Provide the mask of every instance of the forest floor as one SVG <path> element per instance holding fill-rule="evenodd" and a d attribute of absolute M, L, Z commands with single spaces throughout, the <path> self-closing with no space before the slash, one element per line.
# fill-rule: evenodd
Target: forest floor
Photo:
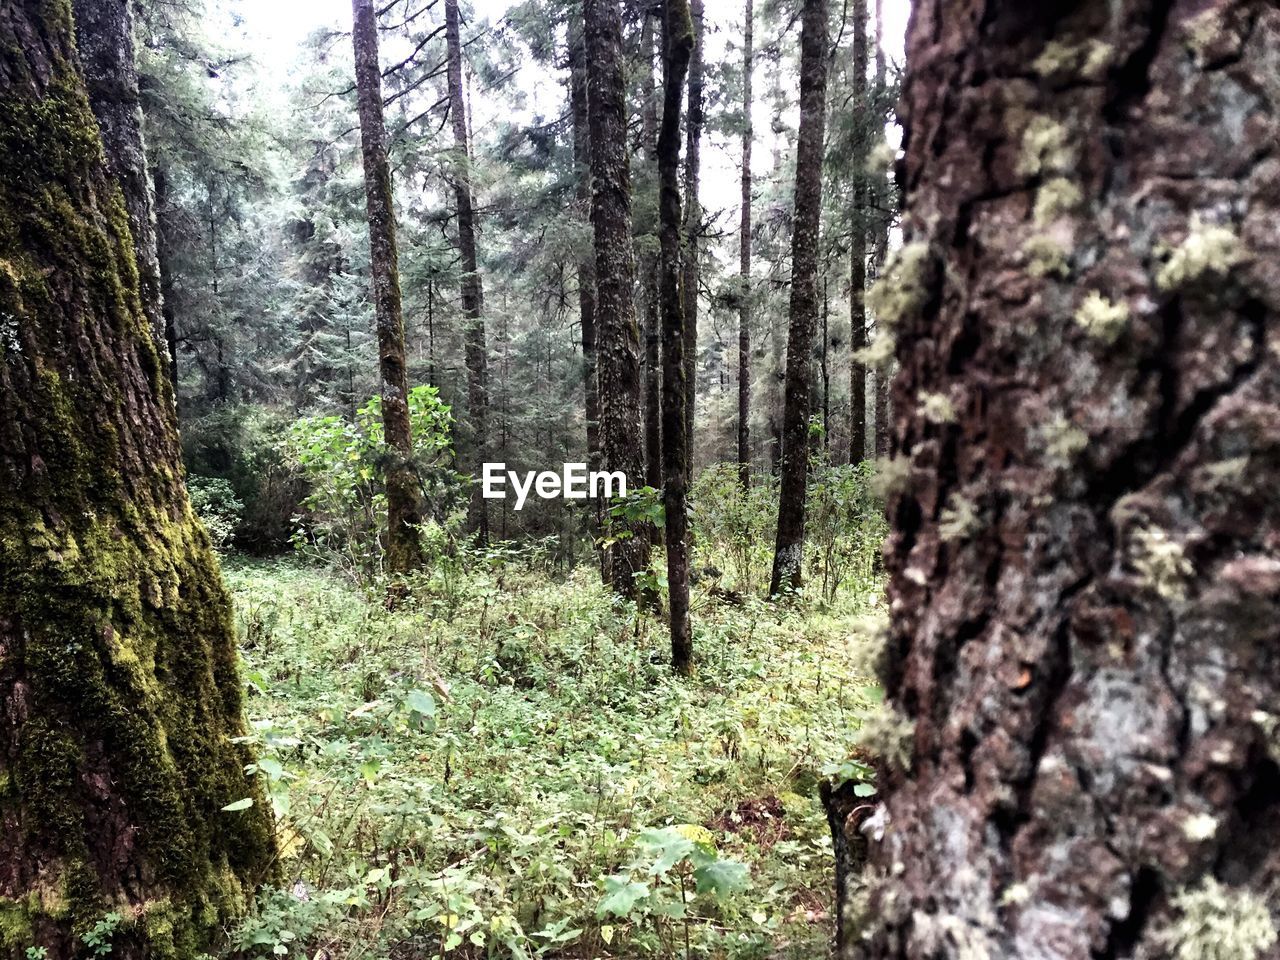
<path fill-rule="evenodd" d="M 518 558 L 471 570 L 437 569 L 395 613 L 336 576 L 291 561 L 253 562 L 232 558 L 223 565 L 236 601 L 257 770 L 277 811 L 284 882 L 233 935 L 244 957 L 370 958 L 429 957 L 817 957 L 825 954 L 830 933 L 832 847 L 816 784 L 851 755 L 860 717 L 874 706 L 877 690 L 852 672 L 857 618 L 880 601 L 874 582 L 846 588 L 838 604 L 721 603 L 695 588 L 697 676 L 688 681 L 671 676 L 663 625 L 613 602 L 588 567 L 558 579 Z"/>

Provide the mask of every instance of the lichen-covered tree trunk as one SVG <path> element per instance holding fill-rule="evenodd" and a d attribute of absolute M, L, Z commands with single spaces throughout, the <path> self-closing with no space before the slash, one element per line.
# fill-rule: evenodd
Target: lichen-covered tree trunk
<path fill-rule="evenodd" d="M 383 423 L 388 452 L 385 479 L 388 507 L 387 571 L 394 574 L 410 572 L 423 564 L 423 554 L 417 527 L 422 523 L 420 484 L 414 464 L 409 413 L 405 339 L 390 169 L 387 157 L 379 61 L 376 15 L 372 0 L 353 0 L 353 27 L 359 120 L 366 193 L 372 280 L 379 351 Z"/>
<path fill-rule="evenodd" d="M 599 470 L 602 462 L 599 423 L 600 414 L 597 369 L 597 348 L 594 250 L 588 246 L 577 260 L 579 311 L 583 360 L 584 404 L 588 461 L 592 472 Z M 571 16 L 568 34 L 570 74 L 570 104 L 573 134 L 573 151 L 575 166 L 575 196 L 578 207 L 578 215 L 589 221 L 591 205 L 590 143 L 588 111 L 585 43 L 580 13 L 575 11 Z M 594 533 L 599 536 L 603 525 L 603 506 L 598 500 L 593 502 L 595 517 Z"/>
<path fill-rule="evenodd" d="M 876 298 L 897 330 L 899 370 L 893 393 L 900 488 L 890 499 L 889 602 L 893 612 L 884 682 L 898 735 L 886 741 L 912 768 L 886 767 L 875 894 L 865 903 L 869 957 L 1274 958 L 1280 869 L 1280 504 L 1275 485 L 1280 469 L 1280 159 L 1280 9 L 1265 1 L 1066 3 L 1043 6 L 922 0 L 913 7 L 904 98 L 906 246 Z"/>
<path fill-rule="evenodd" d="M 631 177 L 626 135 L 625 92 L 623 74 L 621 14 L 616 0 L 584 0 L 584 20 L 587 54 L 588 100 L 592 177 L 592 218 L 596 259 L 596 292 L 602 456 L 606 470 L 624 472 L 630 489 L 635 489 L 644 475 L 643 446 L 641 441 L 639 340 L 634 303 L 635 272 L 631 242 Z M 634 575 L 646 569 L 650 544 L 642 526 L 637 526 L 608 548 L 606 560 L 609 580 L 620 594 L 633 599 L 637 594 Z"/>
<path fill-rule="evenodd" d="M 662 349 L 664 323 L 658 251 L 650 248 L 640 254 L 641 282 L 644 292 L 644 400 L 643 407 L 645 442 L 646 481 L 652 487 L 661 489 L 663 473 L 663 368 Z M 653 69 L 654 37 L 651 17 L 647 12 L 643 17 L 640 43 L 642 107 L 641 120 L 641 142 L 647 163 L 657 163 L 658 117 L 656 88 Z"/>
<path fill-rule="evenodd" d="M 153 196 L 144 145 L 138 74 L 134 52 L 132 0 L 74 0 L 73 7 L 77 50 L 89 100 L 99 127 L 109 172 L 121 188 L 133 235 L 143 309 L 160 345 L 166 342 Z"/>
<path fill-rule="evenodd" d="M 462 81 L 462 51 L 457 0 L 445 0 L 450 116 L 454 141 L 453 176 L 462 271 L 461 294 L 465 327 L 464 348 L 468 382 L 468 419 L 473 461 L 477 477 L 488 456 L 488 429 L 487 342 L 483 311 L 483 291 L 478 266 L 474 211 L 471 187 L 469 140 Z M 474 488 L 469 511 L 468 525 L 482 543 L 487 543 L 489 534 L 488 506 L 478 483 Z"/>
<path fill-rule="evenodd" d="M 684 352 L 684 306 L 681 283 L 680 114 L 684 85 L 695 40 L 688 0 L 665 0 L 663 7 L 663 47 L 664 105 L 657 151 L 659 174 L 660 274 L 663 341 L 662 417 L 663 425 L 663 480 L 671 645 L 674 670 L 687 676 L 692 670 L 692 639 L 689 612 L 689 539 L 687 506 L 688 444 L 686 413 L 688 386 Z"/>
<path fill-rule="evenodd" d="M 796 169 L 789 318 L 780 463 L 780 492 L 778 522 L 770 590 L 771 595 L 801 585 L 802 573 L 811 399 L 812 343 L 819 309 L 817 284 L 827 66 L 827 0 L 803 0 L 801 35 L 800 120 L 796 151 Z"/>
<path fill-rule="evenodd" d="M 704 120 L 703 50 L 704 20 L 704 0 L 692 0 L 690 10 L 694 34 L 688 73 L 688 112 L 685 125 L 686 139 L 685 165 L 684 246 L 682 288 L 684 331 L 684 353 L 686 388 L 685 418 L 687 443 L 692 454 L 697 387 L 698 323 L 698 299 L 700 286 L 702 213 L 700 202 L 701 143 Z M 692 479 L 693 456 L 689 455 L 686 468 L 687 476 Z"/>
<path fill-rule="evenodd" d="M 272 873 L 271 823 L 259 790 L 243 771 L 250 756 L 232 740 L 244 734 L 231 610 L 208 539 L 186 498 L 170 383 L 144 305 L 128 210 L 108 166 L 74 51 L 71 3 L 25 0 L 8 4 L 0 21 L 0 957 L 25 960 L 29 948 L 55 960 L 82 955 L 81 935 L 110 911 L 122 916 L 110 945 L 115 958 L 191 957 L 211 948 L 226 924 L 244 909 L 255 885 Z M 239 812 L 222 810 L 246 797 L 256 802 Z"/>
<path fill-rule="evenodd" d="M 865 293 L 867 281 L 867 239 L 872 192 L 868 189 L 866 167 L 870 144 L 859 134 L 852 160 L 856 168 L 854 172 L 853 205 L 850 220 L 850 411 L 849 463 L 858 464 L 866 458 L 866 386 L 867 368 L 859 353 L 867 344 Z M 868 73 L 867 0 L 855 0 L 850 13 L 853 23 L 853 69 L 855 122 L 859 131 L 863 129 L 870 106 L 868 94 Z"/>
<path fill-rule="evenodd" d="M 739 292 L 738 404 L 737 443 L 740 482 L 745 490 L 751 485 L 750 419 L 752 366 L 751 359 L 751 328 L 753 293 L 751 288 L 752 186 L 751 162 L 754 131 L 752 120 L 753 93 L 752 76 L 754 65 L 753 32 L 754 9 L 752 0 L 745 0 L 743 38 L 743 125 L 741 151 L 740 231 L 739 244 L 739 273 L 741 288 Z"/>

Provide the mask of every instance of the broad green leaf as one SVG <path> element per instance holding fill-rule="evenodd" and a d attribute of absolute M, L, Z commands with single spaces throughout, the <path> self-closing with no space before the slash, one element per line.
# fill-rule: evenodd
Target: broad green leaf
<path fill-rule="evenodd" d="M 718 860 L 698 868 L 693 874 L 698 893 L 710 893 L 718 900 L 734 892 L 745 890 L 748 885 L 749 873 L 746 865 L 732 860 Z"/>

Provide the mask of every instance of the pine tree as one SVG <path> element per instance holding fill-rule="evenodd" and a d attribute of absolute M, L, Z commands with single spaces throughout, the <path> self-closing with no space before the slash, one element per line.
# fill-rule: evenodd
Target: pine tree
<path fill-rule="evenodd" d="M 686 410 L 685 414 L 687 442 L 691 445 L 694 432 L 697 388 L 698 348 L 698 315 L 701 261 L 702 208 L 700 204 L 701 144 L 704 121 L 703 47 L 705 26 L 704 0 L 691 0 L 690 13 L 694 35 L 688 73 L 688 113 L 686 121 L 684 232 L 684 252 L 682 286 L 684 325 L 684 356 L 686 375 Z M 687 468 L 688 476 L 692 477 L 693 459 L 690 455 Z"/>
<path fill-rule="evenodd" d="M 1272 956 L 1277 938 L 1276 704 L 1280 513 L 1274 482 L 1280 463 L 1280 291 L 1276 276 L 1275 114 L 1258 92 L 1274 82 L 1280 40 L 1271 3 L 1207 3 L 1192 16 L 1174 2 L 991 7 L 984 18 L 949 17 L 950 3 L 928 0 L 913 8 L 905 91 L 904 246 L 871 299 L 897 339 L 893 443 L 901 479 L 887 504 L 894 527 L 886 549 L 891 617 L 883 679 L 891 719 L 881 725 L 889 758 L 877 782 L 884 804 L 859 955 L 884 958 L 979 956 L 1068 958 Z"/>
<path fill-rule="evenodd" d="M 420 567 L 424 559 L 417 529 L 422 522 L 420 485 L 414 467 L 409 414 L 405 343 L 390 169 L 386 151 L 376 17 L 372 0 L 353 0 L 357 96 L 366 190 L 371 269 L 378 336 L 384 430 L 389 456 L 384 472 L 388 507 L 387 568 L 391 573 L 405 573 Z"/>
<path fill-rule="evenodd" d="M 827 8 L 825 0 L 804 0 L 802 11 L 800 96 L 801 113 L 797 147 L 791 282 L 782 447 L 780 467 L 781 479 L 778 521 L 770 594 L 801 585 L 802 573 L 811 404 L 812 345 L 818 310 L 818 264 L 827 61 Z"/>
<path fill-rule="evenodd" d="M 71 3 L 9 5 L 0 22 L 0 470 L 0 767 L 0 881 L 5 955 L 38 944 L 50 960 L 81 956 L 80 934 L 111 909 L 125 917 L 113 940 L 113 955 L 126 958 L 193 956 L 210 949 L 258 883 L 271 878 L 274 855 L 269 812 L 244 770 L 251 757 L 232 741 L 245 734 L 231 610 L 206 533 L 190 509 L 183 482 L 172 390 L 151 322 L 157 288 L 141 284 L 125 194 L 112 178 L 74 48 Z M 115 135 L 137 144 L 137 110 L 127 109 Z M 127 34 L 115 32 L 116 54 L 126 74 L 133 61 Z"/>
<path fill-rule="evenodd" d="M 739 252 L 739 273 L 740 279 L 738 372 L 737 447 L 740 479 L 744 489 L 749 488 L 751 481 L 750 414 L 751 406 L 751 332 L 752 310 L 751 269 L 752 202 L 752 178 L 751 163 L 754 129 L 752 120 L 753 29 L 753 0 L 745 0 L 743 39 L 743 122 L 741 153 L 741 186 Z"/>

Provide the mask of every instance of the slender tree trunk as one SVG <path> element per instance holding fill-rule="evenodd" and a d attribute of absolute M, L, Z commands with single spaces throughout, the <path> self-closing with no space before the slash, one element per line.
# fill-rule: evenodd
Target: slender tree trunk
<path fill-rule="evenodd" d="M 601 468 L 600 416 L 597 365 L 597 348 L 594 249 L 584 249 L 577 263 L 579 308 L 583 361 L 584 403 L 588 460 L 592 473 Z M 576 170 L 575 193 L 579 215 L 589 222 L 592 203 L 586 48 L 580 13 L 571 15 L 569 34 L 570 89 L 574 158 Z M 594 513 L 593 534 L 598 537 L 603 531 L 603 504 L 598 500 L 591 502 Z M 601 573 L 605 575 L 604 558 L 601 553 Z"/>
<path fill-rule="evenodd" d="M 169 224 L 168 179 L 166 170 L 162 167 L 157 167 L 154 172 L 157 264 L 160 278 L 161 308 L 161 321 L 163 325 L 163 336 L 168 358 L 168 374 L 173 390 L 175 407 L 178 403 L 177 317 L 174 302 L 174 282 L 171 264 L 172 258 L 171 228 Z"/>
<path fill-rule="evenodd" d="M 152 324 L 157 288 L 140 285 L 127 206 L 106 160 L 73 46 L 70 5 L 9 3 L 0 21 L 0 556 L 0 950 L 14 958 L 26 947 L 42 947 L 49 960 L 82 956 L 84 931 L 111 909 L 124 917 L 112 941 L 112 957 L 133 960 L 213 952 L 223 928 L 245 909 L 256 884 L 272 878 L 272 825 L 260 789 L 243 771 L 251 756 L 232 741 L 245 734 L 231 610 L 206 533 L 190 509 L 184 486 L 172 391 Z M 255 802 L 245 810 L 221 811 L 244 798 Z"/>
<path fill-rule="evenodd" d="M 1137 2 L 988 7 L 972 17 L 941 0 L 922 0 L 912 10 L 905 105 L 905 251 L 891 277 L 900 370 L 894 384 L 894 442 L 906 479 L 889 503 L 890 630 L 884 684 L 911 773 L 887 763 L 881 781 L 886 829 L 872 856 L 885 877 L 869 900 L 866 955 L 877 957 L 1274 957 L 1280 852 L 1280 770 L 1277 743 L 1280 502 L 1274 488 L 1280 464 L 1280 213 L 1273 152 L 1280 126 L 1269 97 L 1280 52 L 1280 19 L 1273 4 Z M 943 396 L 949 415 L 912 397 Z"/>
<path fill-rule="evenodd" d="M 818 314 L 817 272 L 821 203 L 827 57 L 827 0 L 804 0 L 802 15 L 800 95 L 801 113 L 796 158 L 795 212 L 792 245 L 792 267 L 780 473 L 781 477 L 778 523 L 770 594 L 800 586 L 802 577 L 811 397 L 812 342 Z"/>
<path fill-rule="evenodd" d="M 685 338 L 681 277 L 680 118 L 683 89 L 694 43 L 692 20 L 688 0 L 665 0 L 663 28 L 664 106 L 658 148 L 660 219 L 661 295 L 663 323 L 663 482 L 672 657 L 674 670 L 687 676 L 692 670 L 692 640 L 689 613 L 689 549 L 687 505 L 688 443 L 686 412 L 688 384 L 684 360 Z"/>
<path fill-rule="evenodd" d="M 663 367 L 662 350 L 664 326 L 659 257 L 654 253 L 644 253 L 641 259 L 641 281 L 645 294 L 644 418 L 647 484 L 656 489 L 663 486 Z M 654 40 L 651 15 L 645 13 L 641 35 L 641 77 L 644 102 L 642 108 L 642 145 L 647 163 L 656 165 L 658 128 L 657 99 L 653 68 Z"/>
<path fill-rule="evenodd" d="M 740 290 L 738 359 L 739 363 L 738 396 L 738 457 L 740 480 L 744 489 L 749 489 L 751 481 L 750 415 L 751 401 L 751 329 L 753 294 L 751 283 L 752 187 L 751 159 L 754 134 L 752 119 L 752 76 L 754 65 L 753 36 L 753 0 L 745 0 L 743 38 L 743 128 L 741 154 L 741 189 L 739 255 Z"/>
<path fill-rule="evenodd" d="M 875 455 L 882 458 L 889 456 L 891 431 L 890 390 L 892 375 L 892 364 L 886 364 L 875 371 L 874 416 L 875 420 Z M 875 233 L 873 247 L 875 262 L 875 280 L 880 278 L 888 255 L 890 215 L 883 181 L 874 192 L 868 192 L 864 195 L 879 208 L 874 212 Z M 874 0 L 876 42 L 875 65 L 875 95 L 878 102 L 883 100 L 887 78 L 886 57 L 883 39 L 883 0 Z M 870 221 L 864 218 L 864 230 Z"/>
<path fill-rule="evenodd" d="M 370 244 L 371 271 L 379 346 L 383 423 L 389 457 L 385 471 L 389 522 L 386 567 L 393 574 L 409 572 L 424 563 L 417 528 L 422 521 L 420 484 L 414 466 L 409 412 L 404 330 L 390 171 L 386 151 L 376 17 L 372 0 L 353 0 L 355 65 Z"/>
<path fill-rule="evenodd" d="M 869 222 L 869 206 L 874 195 L 868 186 L 866 169 L 870 143 L 860 132 L 856 135 L 854 155 L 851 159 L 854 171 L 853 208 L 850 212 L 851 235 L 850 242 L 850 420 L 849 463 L 858 464 L 866 458 L 866 389 L 867 367 L 859 358 L 859 351 L 864 350 L 868 342 L 865 297 L 867 281 L 867 238 Z M 868 85 L 868 71 L 867 0 L 854 0 L 850 16 L 853 20 L 853 68 L 855 126 L 861 132 L 871 108 Z"/>
<path fill-rule="evenodd" d="M 634 299 L 635 272 L 631 244 L 631 182 L 627 142 L 620 11 L 616 0 L 584 0 L 592 180 L 592 217 L 596 258 L 596 290 L 602 457 L 606 470 L 624 472 L 631 490 L 644 475 L 640 420 L 639 336 L 636 323 Z M 609 547 L 607 560 L 610 582 L 623 597 L 636 598 L 634 576 L 648 566 L 649 542 L 639 524 Z"/>
<path fill-rule="evenodd" d="M 684 356 L 686 375 L 686 435 L 690 453 L 686 469 L 691 480 L 693 463 L 692 451 L 697 389 L 698 325 L 698 299 L 700 282 L 702 211 L 700 203 L 701 142 L 704 118 L 703 64 L 704 0 L 691 0 L 690 9 L 694 35 L 688 74 L 688 115 L 686 121 L 684 248 L 682 291 L 684 310 Z"/>
<path fill-rule="evenodd" d="M 483 310 L 483 289 L 478 267 L 474 212 L 471 190 L 470 157 L 466 106 L 464 101 L 458 0 L 445 0 L 450 112 L 455 149 L 453 178 L 457 213 L 459 248 L 462 265 L 461 295 L 465 326 L 464 338 L 468 385 L 468 417 L 472 443 L 472 457 L 477 477 L 488 456 L 488 425 L 487 344 Z M 477 483 L 473 491 L 469 515 L 469 526 L 482 544 L 489 538 L 488 505 Z"/>

